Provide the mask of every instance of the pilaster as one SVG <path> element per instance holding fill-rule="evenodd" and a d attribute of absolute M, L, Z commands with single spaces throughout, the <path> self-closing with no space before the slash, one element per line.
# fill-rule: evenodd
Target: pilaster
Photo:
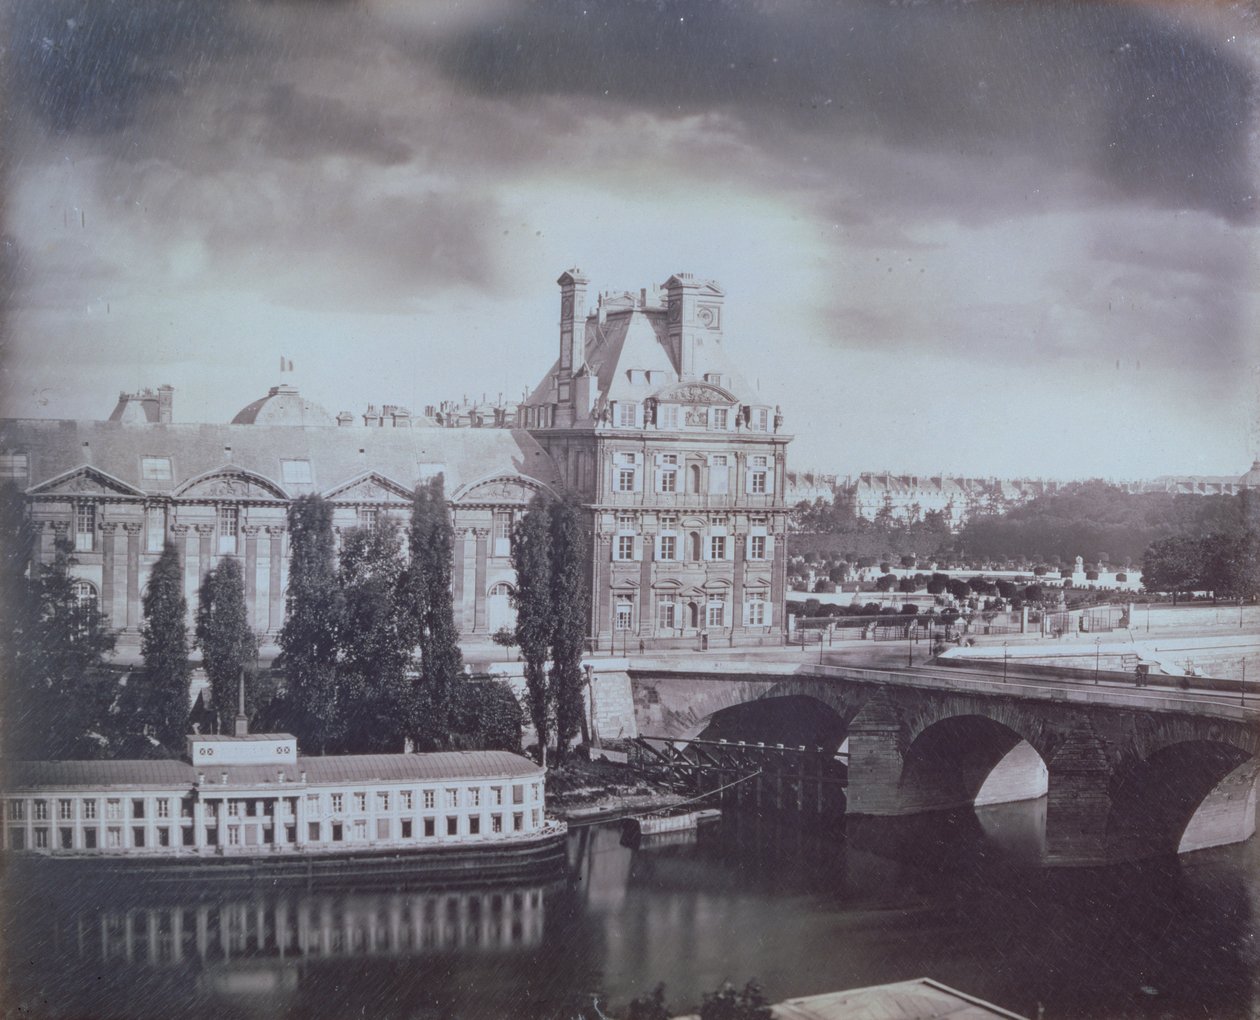
<path fill-rule="evenodd" d="M 143 524 L 135 522 L 126 522 L 122 526 L 126 534 L 127 559 L 126 564 L 127 573 L 126 580 L 126 626 L 128 630 L 138 630 L 141 619 L 139 546 Z"/>
<path fill-rule="evenodd" d="M 283 559 L 283 538 L 286 528 L 278 525 L 271 525 L 266 528 L 269 538 L 268 620 L 267 629 L 270 634 L 277 635 L 283 626 L 284 604 L 284 596 L 282 579 Z"/>

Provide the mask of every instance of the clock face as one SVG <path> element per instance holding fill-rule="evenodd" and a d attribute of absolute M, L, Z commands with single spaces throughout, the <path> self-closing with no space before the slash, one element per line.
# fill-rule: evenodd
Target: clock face
<path fill-rule="evenodd" d="M 562 318 L 566 319 L 571 317 L 573 313 L 573 300 L 572 296 L 567 295 L 562 298 L 561 309 Z"/>

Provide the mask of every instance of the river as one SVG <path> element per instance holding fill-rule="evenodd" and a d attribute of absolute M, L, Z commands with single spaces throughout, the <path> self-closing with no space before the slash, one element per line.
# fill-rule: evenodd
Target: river
<path fill-rule="evenodd" d="M 1041 870 L 1034 863 L 1044 820 L 1044 800 L 933 818 L 891 838 L 858 830 L 809 831 L 764 820 L 731 819 L 694 839 L 630 848 L 613 825 L 571 832 L 568 874 L 542 884 L 451 889 L 338 887 L 290 888 L 193 885 L 167 891 L 125 882 L 52 889 L 32 883 L 6 891 L 6 1015 L 28 1017 L 468 1017 L 589 1017 L 592 994 L 607 1013 L 664 981 L 671 1008 L 695 1007 L 704 991 L 756 977 L 772 999 L 928 976 L 1030 1017 L 1242 1018 L 1260 1016 L 1260 840 L 1171 860 L 1093 871 Z"/>

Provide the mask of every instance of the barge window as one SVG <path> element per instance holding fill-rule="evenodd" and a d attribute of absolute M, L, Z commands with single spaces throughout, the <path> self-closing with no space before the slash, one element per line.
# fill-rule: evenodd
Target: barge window
<path fill-rule="evenodd" d="M 92 799 L 82 801 L 83 817 L 86 820 L 95 820 L 97 817 L 97 801 Z"/>
<path fill-rule="evenodd" d="M 390 819 L 386 818 L 377 818 L 377 827 L 376 838 L 380 840 L 388 840 L 390 837 Z"/>
<path fill-rule="evenodd" d="M 521 831 L 523 828 L 523 812 L 513 812 L 513 831 Z"/>
<path fill-rule="evenodd" d="M 423 805 L 425 809 L 433 809 L 435 806 L 435 791 L 431 789 L 427 789 L 423 791 Z"/>
<path fill-rule="evenodd" d="M 403 819 L 401 822 L 401 838 L 406 839 L 411 839 L 412 837 L 413 824 L 411 819 Z"/>
<path fill-rule="evenodd" d="M 49 845 L 49 835 L 47 827 L 37 827 L 34 831 L 34 846 L 38 849 L 46 849 Z"/>
<path fill-rule="evenodd" d="M 60 820 L 72 820 L 74 817 L 74 804 L 73 800 L 67 799 L 62 799 L 58 801 L 58 815 Z"/>
<path fill-rule="evenodd" d="M 495 806 L 501 806 L 503 803 L 503 788 L 498 786 L 494 787 L 491 787 L 491 804 Z"/>
<path fill-rule="evenodd" d="M 388 811 L 390 808 L 389 795 L 389 791 L 377 791 L 377 809 L 380 811 Z"/>
<path fill-rule="evenodd" d="M 33 802 L 33 816 L 35 820 L 47 820 L 48 816 L 48 803 L 46 800 L 38 799 Z"/>
<path fill-rule="evenodd" d="M 433 837 L 435 834 L 435 820 L 431 817 L 427 817 L 423 819 L 423 834 L 427 837 Z"/>
<path fill-rule="evenodd" d="M 331 796 L 331 810 L 335 813 L 341 813 L 343 810 L 343 795 L 339 793 L 333 793 Z"/>
<path fill-rule="evenodd" d="M 94 827 L 85 829 L 83 833 L 84 839 L 84 849 L 96 849 L 97 845 L 97 829 Z"/>
<path fill-rule="evenodd" d="M 168 798 L 159 798 L 156 802 L 156 817 L 161 818 L 170 818 L 170 802 Z"/>
<path fill-rule="evenodd" d="M 59 830 L 60 844 L 60 848 L 67 850 L 73 849 L 73 828 L 62 828 Z"/>
<path fill-rule="evenodd" d="M 145 801 L 142 799 L 132 799 L 131 817 L 134 819 L 143 819 L 145 816 Z"/>
<path fill-rule="evenodd" d="M 473 815 L 469 819 L 469 835 L 478 835 L 480 832 L 480 816 Z"/>
<path fill-rule="evenodd" d="M 456 808 L 458 805 L 458 789 L 446 789 L 446 798 L 445 802 L 447 808 Z"/>
<path fill-rule="evenodd" d="M 491 829 L 492 833 L 498 833 L 502 832 L 502 814 L 495 814 L 491 816 Z"/>
<path fill-rule="evenodd" d="M 414 800 L 413 791 L 409 790 L 400 791 L 400 795 L 403 809 L 409 811 L 413 809 L 414 805 Z"/>
<path fill-rule="evenodd" d="M 469 796 L 469 806 L 474 807 L 480 807 L 480 796 L 481 790 L 478 788 L 472 788 L 468 790 Z"/>
<path fill-rule="evenodd" d="M 523 784 L 515 784 L 512 789 L 512 804 L 517 805 L 524 803 L 524 789 Z"/>
<path fill-rule="evenodd" d="M 366 803 L 366 793 L 362 792 L 356 792 L 354 795 L 355 808 L 356 812 L 363 812 L 367 810 Z"/>
<path fill-rule="evenodd" d="M 458 835 L 458 818 L 454 816 L 447 816 L 447 836 L 454 836 Z"/>
<path fill-rule="evenodd" d="M 308 822 L 308 841 L 313 842 L 318 842 L 321 838 L 321 822 Z"/>
<path fill-rule="evenodd" d="M 109 798 L 106 804 L 106 818 L 112 820 L 117 820 L 121 818 L 121 798 Z"/>

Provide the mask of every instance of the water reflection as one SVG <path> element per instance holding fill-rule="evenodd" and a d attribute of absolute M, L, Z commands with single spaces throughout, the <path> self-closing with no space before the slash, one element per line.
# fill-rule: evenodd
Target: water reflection
<path fill-rule="evenodd" d="M 671 1006 L 688 1007 L 723 981 L 758 977 L 773 995 L 784 997 L 928 975 L 1030 1016 L 1063 1017 L 1260 1016 L 1260 840 L 1170 860 L 1096 871 L 1048 871 L 1036 867 L 1044 801 L 944 816 L 865 834 L 856 823 L 809 830 L 750 815 L 683 837 L 624 846 L 617 826 L 576 830 L 569 839 L 569 874 L 549 884 L 448 889 L 189 885 L 172 891 L 122 882 L 54 887 L 30 881 L 7 893 L 6 938 L 11 953 L 6 1000 L 35 1016 L 148 1017 L 342 1016 L 571 1017 L 597 991 L 607 1012 L 665 980 Z"/>

